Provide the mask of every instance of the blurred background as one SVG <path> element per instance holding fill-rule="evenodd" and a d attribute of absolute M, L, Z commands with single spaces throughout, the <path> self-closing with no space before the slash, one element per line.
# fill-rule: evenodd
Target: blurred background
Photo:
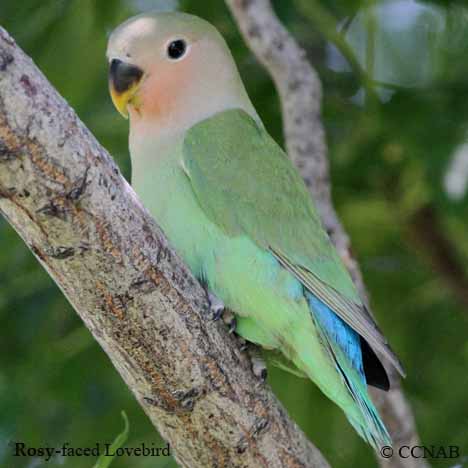
<path fill-rule="evenodd" d="M 329 147 L 334 200 L 340 216 L 351 237 L 354 251 L 362 268 L 376 317 L 405 365 L 409 377 L 402 384 L 416 416 L 418 430 L 425 445 L 459 445 L 461 460 L 430 460 L 435 467 L 468 466 L 468 117 L 468 10 L 462 1 L 278 0 L 274 2 L 277 13 L 307 52 L 322 79 L 324 90 L 323 115 Z M 40 458 L 13 459 L 8 442 L 20 440 L 29 445 L 59 446 L 67 441 L 74 446 L 92 446 L 97 442 L 111 442 L 124 426 L 119 412 L 125 409 L 131 425 L 128 446 L 163 444 L 112 365 L 57 288 L 12 229 L 0 217 L 0 466 L 33 468 L 46 465 Z M 0 0 L 0 22 L 31 57 L 105 147 L 113 154 L 127 179 L 131 175 L 127 146 L 127 124 L 114 110 L 107 92 L 106 40 L 110 31 L 127 17 L 148 9 L 180 9 L 206 18 L 221 30 L 232 50 L 253 101 L 272 136 L 283 143 L 279 103 L 271 80 L 246 47 L 222 0 L 168 0 Z M 375 467 L 373 452 L 360 440 L 337 407 L 327 400 L 310 382 L 271 368 L 269 382 L 292 416 L 335 467 Z M 174 467 L 172 459 L 119 458 L 112 467 Z M 91 467 L 94 459 L 55 458 L 46 467 Z"/>

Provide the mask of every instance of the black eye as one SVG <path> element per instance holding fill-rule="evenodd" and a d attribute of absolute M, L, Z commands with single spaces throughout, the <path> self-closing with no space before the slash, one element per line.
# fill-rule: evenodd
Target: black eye
<path fill-rule="evenodd" d="M 176 40 L 170 43 L 168 46 L 167 52 L 169 57 L 170 58 L 174 60 L 181 58 L 185 53 L 187 48 L 187 45 L 185 41 L 180 39 L 181 40 Z"/>

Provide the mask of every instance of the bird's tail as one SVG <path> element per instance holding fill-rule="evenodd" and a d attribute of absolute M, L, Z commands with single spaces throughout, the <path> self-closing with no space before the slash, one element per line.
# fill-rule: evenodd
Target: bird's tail
<path fill-rule="evenodd" d="M 356 418 L 355 411 L 348 413 L 344 407 L 346 416 L 361 437 L 377 450 L 386 445 L 391 445 L 391 438 L 384 424 L 367 391 L 367 386 L 360 375 L 345 362 L 347 358 L 336 356 L 337 367 L 343 378 L 343 380 L 351 395 L 359 411 Z M 338 351 L 337 354 L 343 354 Z"/>
<path fill-rule="evenodd" d="M 359 335 L 345 323 L 326 305 L 310 294 L 308 300 L 312 316 L 322 344 L 335 367 L 347 392 L 351 398 L 334 398 L 329 395 L 344 411 L 348 419 L 360 436 L 377 450 L 386 445 L 391 445 L 391 439 L 387 430 L 367 392 L 367 385 L 363 367 Z"/>

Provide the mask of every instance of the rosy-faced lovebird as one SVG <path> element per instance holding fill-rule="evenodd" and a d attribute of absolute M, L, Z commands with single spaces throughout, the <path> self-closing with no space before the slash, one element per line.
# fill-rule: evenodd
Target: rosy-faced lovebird
<path fill-rule="evenodd" d="M 219 32 L 204 20 L 186 13 L 144 13 L 126 21 L 111 34 L 107 50 L 110 92 L 116 108 L 130 120 L 129 144 L 132 164 L 132 185 L 175 249 L 211 295 L 236 314 L 236 331 L 241 337 L 266 349 L 279 351 L 294 367 L 307 376 L 342 409 L 359 434 L 374 447 L 390 444 L 390 437 L 367 391 L 367 384 L 388 390 L 388 376 L 375 352 L 380 352 L 403 375 L 402 367 L 369 313 L 323 227 L 304 182 L 280 146 L 269 136 L 247 94 L 229 49 Z"/>

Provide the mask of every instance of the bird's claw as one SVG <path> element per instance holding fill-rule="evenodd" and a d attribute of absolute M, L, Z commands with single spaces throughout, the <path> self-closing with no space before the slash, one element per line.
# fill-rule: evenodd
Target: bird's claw
<path fill-rule="evenodd" d="M 264 360 L 260 357 L 255 355 L 253 357 L 251 354 L 250 359 L 251 357 L 252 370 L 254 374 L 257 378 L 263 382 L 265 382 L 267 378 L 268 374 L 267 368 Z"/>
<path fill-rule="evenodd" d="M 245 352 L 247 351 L 249 346 L 247 341 L 243 338 L 239 336 L 240 350 L 241 352 Z"/>
<path fill-rule="evenodd" d="M 212 320 L 215 321 L 219 320 L 222 317 L 225 310 L 225 306 L 222 300 L 210 292 L 208 292 L 208 299 L 210 307 L 211 317 Z"/>
<path fill-rule="evenodd" d="M 222 300 L 208 290 L 207 292 L 208 299 L 210 307 L 211 320 L 216 321 L 222 318 L 224 323 L 227 325 L 229 334 L 233 334 L 236 330 L 237 322 L 235 315 L 229 310 L 225 309 L 225 306 Z M 247 352 L 248 355 L 251 362 L 252 370 L 254 374 L 261 382 L 265 382 L 267 378 L 267 368 L 265 363 L 258 350 L 254 347 L 250 347 L 248 343 L 243 338 L 239 337 L 241 349 L 240 347 L 241 352 Z"/>
<path fill-rule="evenodd" d="M 229 334 L 235 333 L 236 329 L 237 323 L 235 315 L 230 311 L 226 309 L 224 304 L 222 300 L 212 293 L 208 291 L 207 294 L 210 307 L 211 316 L 211 320 L 216 321 L 222 318 L 224 323 L 227 325 Z"/>
<path fill-rule="evenodd" d="M 256 345 L 252 344 L 241 338 L 241 351 L 246 352 L 248 357 L 250 361 L 252 371 L 255 376 L 263 383 L 267 380 L 268 373 L 267 368 L 265 361 L 262 356 L 260 349 Z"/>
<path fill-rule="evenodd" d="M 236 330 L 237 325 L 237 321 L 235 316 L 232 312 L 228 310 L 224 310 L 223 315 L 222 313 L 223 322 L 227 325 L 228 329 L 228 333 L 231 334 L 235 332 Z"/>

